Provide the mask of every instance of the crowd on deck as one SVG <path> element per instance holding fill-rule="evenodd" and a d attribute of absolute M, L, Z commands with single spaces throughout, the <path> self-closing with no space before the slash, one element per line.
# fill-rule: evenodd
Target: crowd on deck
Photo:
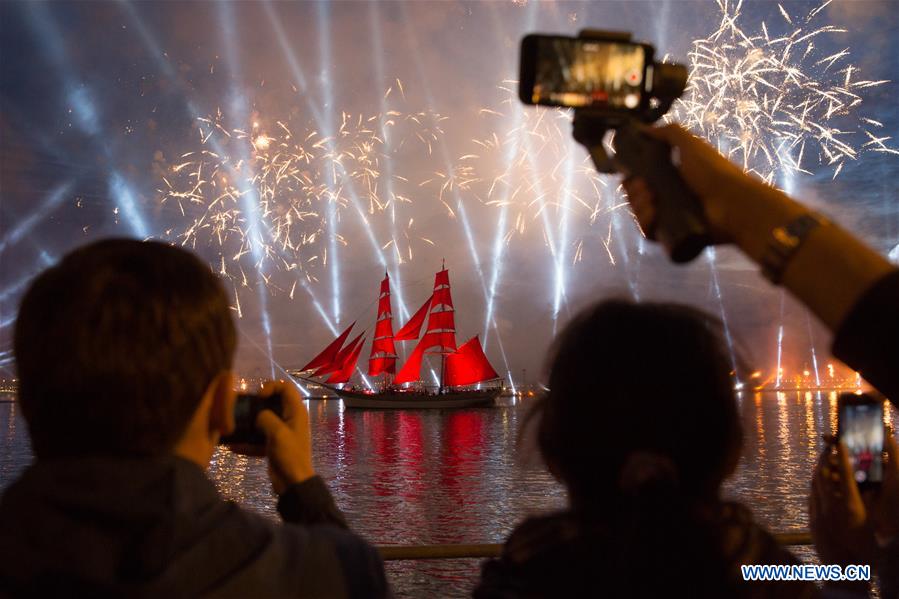
<path fill-rule="evenodd" d="M 36 278 L 21 302 L 14 341 L 21 404 L 36 460 L 0 499 L 0 595 L 31 597 L 65 596 L 384 597 L 392 595 L 377 550 L 351 531 L 314 465 L 308 415 L 293 385 L 267 382 L 259 394 L 281 393 L 283 417 L 263 409 L 255 423 L 265 434 L 270 477 L 284 524 L 275 524 L 220 497 L 205 472 L 220 436 L 233 431 L 236 380 L 231 370 L 237 335 L 222 284 L 205 263 L 186 251 L 153 241 L 105 240 L 74 251 Z M 577 315 L 554 342 L 548 361 L 547 392 L 536 402 L 528 420 L 546 467 L 569 491 L 567 509 L 521 522 L 506 541 L 500 558 L 486 561 L 473 595 L 478 598 L 549 597 L 865 597 L 873 587 L 867 581 L 744 581 L 741 565 L 800 563 L 757 522 L 745 506 L 722 499 L 721 484 L 733 473 L 741 451 L 742 433 L 721 324 L 706 313 L 681 305 L 606 299 Z M 833 352 L 889 400 L 899 399 L 899 269 L 841 227 L 737 168 L 704 142 L 676 125 L 645 130 L 678 150 L 680 174 L 701 202 L 715 242 L 735 244 L 776 284 L 784 285 L 834 332 Z M 815 549 L 823 564 L 871 564 L 880 597 L 899 597 L 899 449 L 888 431 L 883 483 L 876 490 L 858 488 L 844 444 L 830 437 L 816 471 L 810 474 L 810 520 Z M 653 193 L 644 180 L 628 179 L 624 186 L 640 226 L 650 231 L 656 218 Z M 587 370 L 612 383 L 598 391 L 575 374 Z M 641 376 L 649 363 L 656 377 Z"/>

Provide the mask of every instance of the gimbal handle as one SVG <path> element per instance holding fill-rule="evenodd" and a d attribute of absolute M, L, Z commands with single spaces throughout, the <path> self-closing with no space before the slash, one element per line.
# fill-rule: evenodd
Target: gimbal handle
<path fill-rule="evenodd" d="M 694 259 L 706 246 L 711 244 L 711 239 L 700 200 L 686 184 L 671 159 L 671 149 L 665 142 L 651 138 L 642 132 L 634 119 L 626 116 L 615 116 L 576 111 L 573 126 L 573 137 L 587 148 L 597 169 L 603 173 L 620 172 L 627 177 L 640 177 L 646 181 L 654 196 L 655 219 L 651 230 L 645 231 L 648 239 L 660 241 L 674 263 L 685 263 Z M 602 145 L 605 134 L 610 129 L 615 130 L 614 145 L 616 152 L 614 157 L 609 156 Z"/>
<path fill-rule="evenodd" d="M 617 129 L 614 141 L 616 152 L 614 160 L 620 171 L 628 177 L 635 176 L 644 179 L 652 191 L 654 197 L 655 221 L 653 228 L 654 237 L 665 247 L 672 260 L 677 263 L 685 263 L 693 260 L 712 241 L 705 219 L 701 202 L 684 181 L 671 159 L 671 148 L 663 141 L 651 138 L 641 131 L 632 122 Z"/>
<path fill-rule="evenodd" d="M 644 179 L 653 192 L 656 217 L 651 230 L 645 232 L 649 239 L 659 241 L 675 263 L 685 263 L 694 259 L 712 241 L 700 201 L 685 183 L 671 159 L 671 148 L 662 141 L 651 138 L 640 131 L 640 123 L 653 123 L 661 117 L 684 90 L 687 80 L 687 68 L 676 64 L 653 64 L 653 88 L 654 105 L 637 113 L 627 114 L 610 110 L 576 109 L 573 124 L 573 137 L 587 148 L 598 171 L 605 173 L 622 172 L 626 177 L 635 176 Z M 629 42 L 632 34 L 623 32 L 583 29 L 578 37 L 614 42 Z M 609 130 L 615 130 L 614 146 L 617 154 L 611 158 L 603 146 L 604 137 Z"/>

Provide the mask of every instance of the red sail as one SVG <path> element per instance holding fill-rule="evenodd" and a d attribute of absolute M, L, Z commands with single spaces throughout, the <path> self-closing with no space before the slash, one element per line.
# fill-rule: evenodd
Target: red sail
<path fill-rule="evenodd" d="M 387 315 L 392 316 L 389 291 L 384 295 L 382 295 L 379 299 L 377 314 L 376 318 L 380 319 L 382 316 Z"/>
<path fill-rule="evenodd" d="M 456 348 L 454 315 L 448 271 L 444 268 L 436 274 L 435 279 L 432 306 L 432 311 L 429 316 L 426 336 L 436 334 L 440 335 L 439 341 L 432 341 L 430 345 L 440 345 L 446 350 L 452 350 Z"/>
<path fill-rule="evenodd" d="M 403 340 L 417 339 L 424 319 L 428 317 L 428 325 L 424 335 L 396 378 L 396 383 L 405 383 L 420 380 L 420 370 L 425 351 L 433 347 L 440 347 L 440 353 L 446 353 L 456 349 L 454 316 L 448 272 L 445 268 L 436 273 L 433 294 L 397 334 L 394 339 Z M 438 306 L 444 307 L 438 310 Z"/>
<path fill-rule="evenodd" d="M 442 351 L 450 351 L 455 350 L 455 341 L 454 334 L 450 332 L 428 332 L 422 338 L 396 377 L 395 382 L 399 384 L 420 380 L 420 371 L 425 351 L 433 347 L 440 347 Z"/>
<path fill-rule="evenodd" d="M 435 283 L 434 288 L 436 289 L 441 286 L 450 286 L 448 272 L 449 271 L 444 268 L 436 274 L 435 279 Z"/>
<path fill-rule="evenodd" d="M 433 306 L 443 305 L 452 308 L 453 304 L 449 287 L 444 287 L 439 289 L 435 289 L 433 296 Z"/>
<path fill-rule="evenodd" d="M 359 342 L 364 334 L 364 331 L 338 353 L 333 362 L 322 367 L 315 371 L 314 376 L 322 376 L 334 373 L 339 371 L 345 367 L 347 362 L 350 358 L 355 350 L 356 346 Z"/>
<path fill-rule="evenodd" d="M 303 371 L 317 369 L 331 364 L 335 359 L 342 346 L 349 334 L 355 323 L 354 322 L 319 354 L 308 363 L 308 364 L 299 370 Z"/>
<path fill-rule="evenodd" d="M 444 268 L 436 274 L 435 278 L 433 300 L 433 304 L 435 307 L 441 305 L 452 308 L 453 306 L 450 289 L 450 285 L 448 271 Z"/>
<path fill-rule="evenodd" d="M 390 298 L 389 276 L 385 274 L 380 287 L 377 315 L 377 319 L 374 336 L 369 355 L 369 375 L 374 376 L 381 374 L 393 374 L 395 370 L 396 352 L 392 324 L 392 314 Z"/>
<path fill-rule="evenodd" d="M 436 311 L 431 313 L 429 317 L 427 331 L 443 330 L 455 332 L 454 313 L 451 309 L 446 311 Z"/>
<path fill-rule="evenodd" d="M 407 383 L 416 381 L 420 379 L 420 370 L 425 348 L 420 343 L 408 358 L 398 374 L 396 375 L 395 382 L 399 384 Z"/>
<path fill-rule="evenodd" d="M 380 357 L 370 358 L 368 376 L 377 376 L 381 374 L 395 374 L 396 370 L 396 364 L 397 358 L 394 356 L 390 357 Z"/>
<path fill-rule="evenodd" d="M 432 347 L 438 346 L 445 350 L 455 350 L 456 346 L 455 337 L 453 332 L 428 332 L 423 336 L 419 346 L 422 346 L 426 349 Z"/>
<path fill-rule="evenodd" d="M 389 337 L 392 341 L 393 338 L 392 323 L 388 313 L 388 317 L 377 321 L 375 329 L 374 338 L 376 339 Z"/>
<path fill-rule="evenodd" d="M 349 381 L 355 370 L 364 342 L 364 338 L 356 344 L 352 352 L 347 358 L 341 369 L 336 372 L 326 381 L 331 384 L 345 383 Z"/>
<path fill-rule="evenodd" d="M 412 317 L 394 336 L 394 340 L 413 340 L 418 338 L 424 321 L 428 314 L 432 298 L 429 298 Z"/>
<path fill-rule="evenodd" d="M 376 339 L 372 342 L 370 358 L 373 359 L 377 357 L 386 357 L 390 356 L 395 357 L 395 345 L 393 339 L 389 337 L 382 337 L 384 338 Z M 377 356 L 378 352 L 388 354 L 388 356 Z"/>
<path fill-rule="evenodd" d="M 444 384 L 450 386 L 457 386 L 468 385 L 499 378 L 483 351 L 479 339 L 475 336 L 463 344 L 453 353 L 447 357 L 445 367 Z"/>

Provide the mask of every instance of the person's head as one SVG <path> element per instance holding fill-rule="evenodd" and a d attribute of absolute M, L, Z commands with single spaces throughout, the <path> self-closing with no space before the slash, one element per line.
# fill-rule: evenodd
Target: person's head
<path fill-rule="evenodd" d="M 110 239 L 77 249 L 36 278 L 22 300 L 15 328 L 14 347 L 19 380 L 18 398 L 29 429 L 33 450 L 38 458 L 91 455 L 148 456 L 182 452 L 199 461 L 212 451 L 219 432 L 228 432 L 233 425 L 233 377 L 230 371 L 236 344 L 236 335 L 225 291 L 209 266 L 187 251 L 158 242 Z"/>
<path fill-rule="evenodd" d="M 608 300 L 597 304 L 578 314 L 556 340 L 550 355 L 548 390 L 532 412 L 537 419 L 537 445 L 547 465 L 568 488 L 573 507 L 586 510 L 599 509 L 622 495 L 622 490 L 641 469 L 663 468 L 685 495 L 689 502 L 716 498 L 720 484 L 735 468 L 741 445 L 741 428 L 734 394 L 731 363 L 718 321 L 697 310 L 679 305 Z"/>

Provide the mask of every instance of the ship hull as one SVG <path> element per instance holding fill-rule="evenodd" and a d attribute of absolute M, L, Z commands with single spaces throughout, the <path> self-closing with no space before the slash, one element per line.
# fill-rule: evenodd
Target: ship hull
<path fill-rule="evenodd" d="M 446 409 L 491 406 L 497 396 L 501 393 L 502 389 L 498 387 L 488 389 L 464 391 L 450 391 L 438 395 L 415 391 L 385 391 L 377 393 L 364 393 L 342 390 L 334 390 L 343 400 L 345 408 L 356 409 Z"/>

